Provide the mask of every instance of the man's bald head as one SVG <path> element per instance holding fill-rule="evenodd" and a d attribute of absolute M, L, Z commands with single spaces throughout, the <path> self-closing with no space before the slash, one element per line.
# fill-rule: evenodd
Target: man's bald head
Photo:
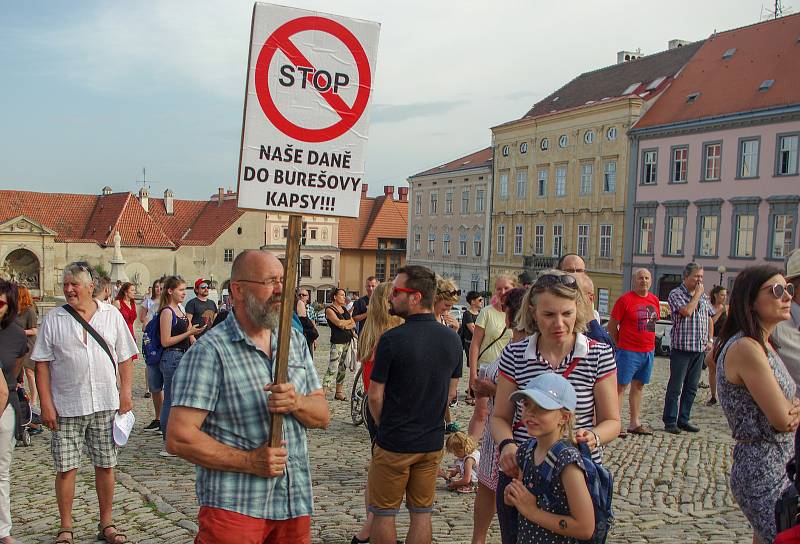
<path fill-rule="evenodd" d="M 264 268 L 274 268 L 276 265 L 282 267 L 279 259 L 273 254 L 267 251 L 250 249 L 239 253 L 234 260 L 231 273 L 231 281 L 235 281 L 245 279 L 252 279 L 252 274 L 253 270 L 260 270 Z"/>

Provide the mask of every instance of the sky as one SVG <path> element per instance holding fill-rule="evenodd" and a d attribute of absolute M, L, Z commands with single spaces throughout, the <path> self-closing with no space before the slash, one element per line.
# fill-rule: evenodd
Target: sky
<path fill-rule="evenodd" d="M 108 2 L 104 1 L 31 0 L 5 3 L 0 18 L 0 188 L 53 192 L 98 193 L 107 184 L 115 191 L 138 191 L 145 167 L 152 197 L 170 187 L 177 198 L 206 199 L 221 187 L 236 188 L 252 1 L 229 0 Z M 720 31 L 758 22 L 772 2 L 755 0 L 637 0 L 507 1 L 282 0 L 283 5 L 381 22 L 364 182 L 370 185 L 370 194 L 380 194 L 384 185 L 404 186 L 409 176 L 491 145 L 491 127 L 520 117 L 535 103 L 581 73 L 616 63 L 616 51 L 641 49 L 644 54 L 665 50 L 670 39 L 700 40 Z"/>

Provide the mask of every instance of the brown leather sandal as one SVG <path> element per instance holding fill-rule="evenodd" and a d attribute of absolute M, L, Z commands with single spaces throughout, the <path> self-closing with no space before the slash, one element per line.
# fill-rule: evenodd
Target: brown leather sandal
<path fill-rule="evenodd" d="M 54 544 L 73 544 L 73 540 L 74 536 L 72 528 L 67 528 L 59 527 Z M 69 538 L 62 538 L 61 535 L 67 533 L 69 534 Z"/>
<path fill-rule="evenodd" d="M 97 540 L 104 541 L 109 544 L 123 544 L 128 542 L 126 535 L 117 531 L 116 525 L 114 523 L 110 523 L 103 526 L 102 524 L 98 524 L 99 534 L 98 532 Z M 108 529 L 113 529 L 113 533 L 107 534 Z"/>

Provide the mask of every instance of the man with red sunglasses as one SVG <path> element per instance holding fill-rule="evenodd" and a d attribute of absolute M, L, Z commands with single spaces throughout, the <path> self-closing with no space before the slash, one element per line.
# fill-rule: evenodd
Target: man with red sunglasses
<path fill-rule="evenodd" d="M 405 266 L 398 271 L 390 297 L 390 312 L 405 319 L 405 324 L 383 333 L 376 348 L 368 400 L 370 411 L 378 427 L 368 477 L 369 510 L 375 514 L 369 542 L 387 544 L 396 542 L 395 519 L 404 496 L 410 515 L 410 526 L 405 542 L 430 542 L 432 538 L 431 513 L 435 495 L 437 473 L 444 443 L 444 416 L 447 405 L 455 397 L 462 370 L 462 352 L 460 338 L 455 331 L 438 323 L 432 313 L 437 282 L 433 271 L 421 266 Z"/>

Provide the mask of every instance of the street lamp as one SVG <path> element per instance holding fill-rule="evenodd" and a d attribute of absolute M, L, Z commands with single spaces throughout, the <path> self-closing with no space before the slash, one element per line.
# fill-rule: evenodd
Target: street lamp
<path fill-rule="evenodd" d="M 718 265 L 717 270 L 720 276 L 719 283 L 720 286 L 724 285 L 723 284 L 723 277 L 726 272 L 727 272 L 727 268 L 723 265 Z"/>

